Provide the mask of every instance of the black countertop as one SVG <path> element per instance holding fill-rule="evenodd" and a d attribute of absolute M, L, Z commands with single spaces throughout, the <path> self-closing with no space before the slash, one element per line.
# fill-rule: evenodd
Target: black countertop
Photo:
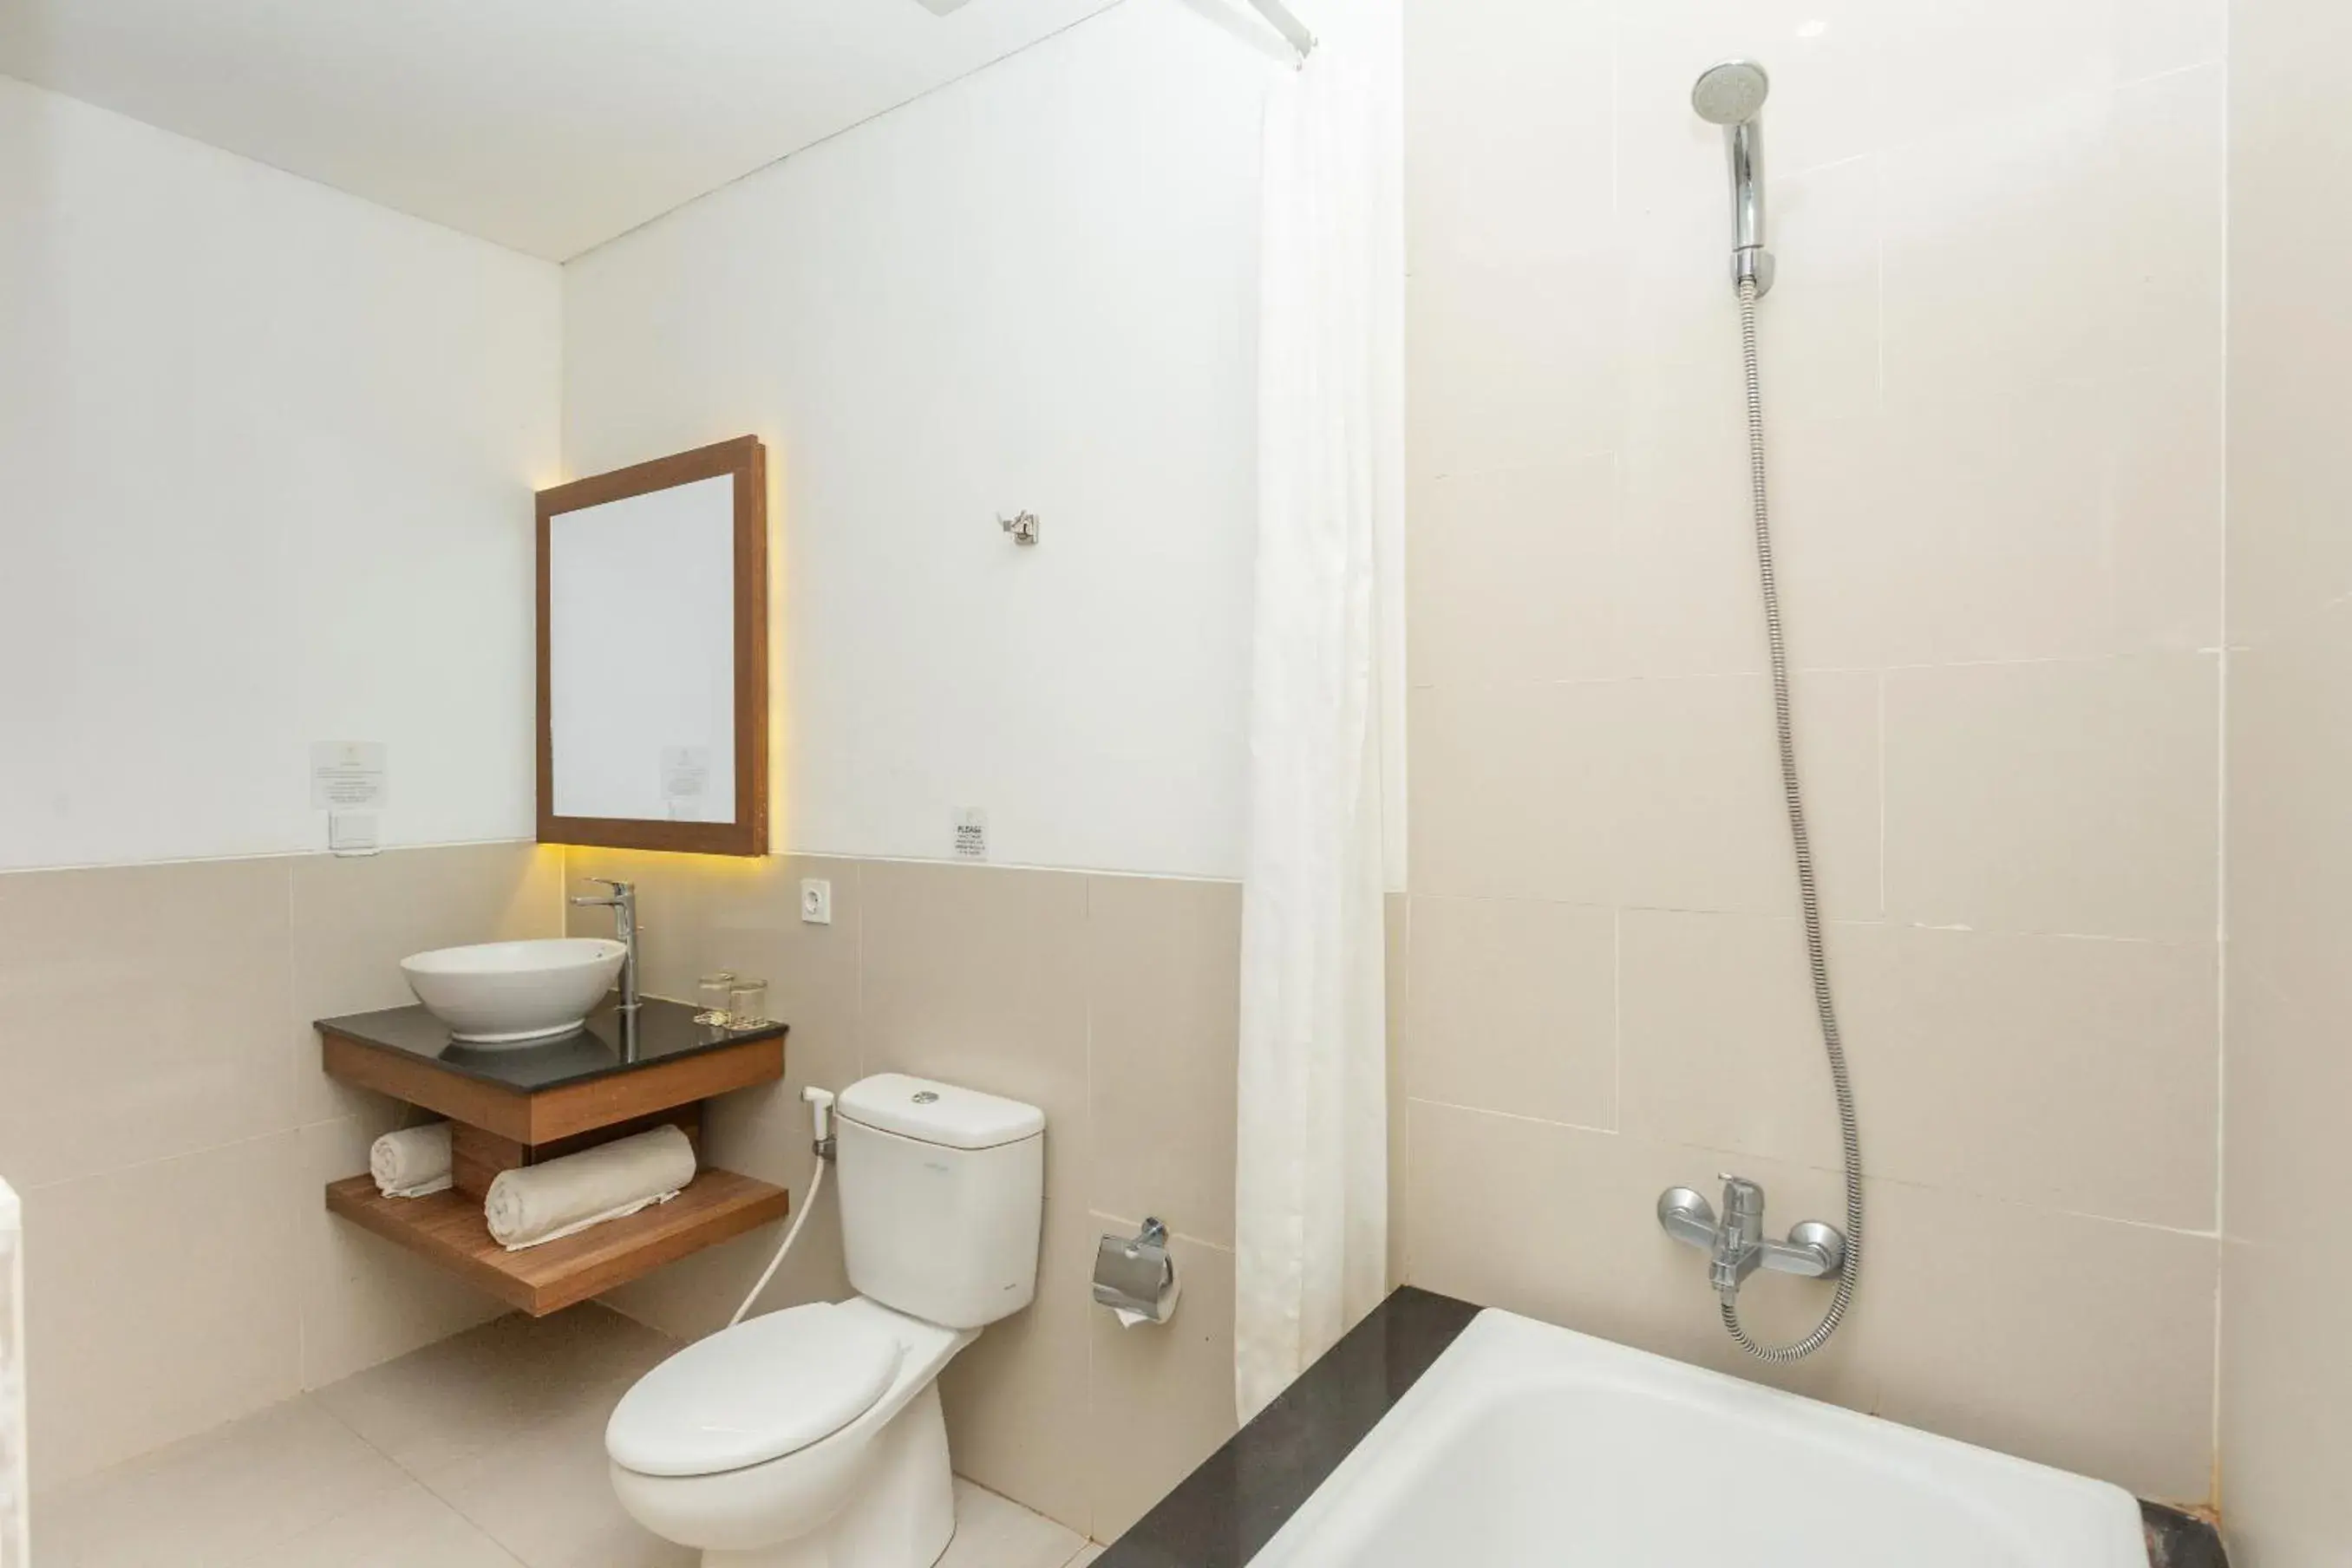
<path fill-rule="evenodd" d="M 782 1037 L 788 1027 L 778 1022 L 740 1031 L 719 1030 L 694 1023 L 694 1007 L 667 999 L 645 997 L 630 1027 L 612 1002 L 599 1007 L 577 1031 L 543 1040 L 511 1046 L 476 1046 L 453 1041 L 448 1027 L 420 1005 L 317 1020 L 314 1027 L 370 1047 L 426 1060 L 447 1071 L 520 1092 L 530 1093 L 600 1079 L 747 1042 Z"/>
<path fill-rule="evenodd" d="M 1094 1568 L 1238 1568 L 1257 1552 L 1476 1316 L 1478 1307 L 1408 1286 L 1393 1293 L 1102 1555 Z"/>

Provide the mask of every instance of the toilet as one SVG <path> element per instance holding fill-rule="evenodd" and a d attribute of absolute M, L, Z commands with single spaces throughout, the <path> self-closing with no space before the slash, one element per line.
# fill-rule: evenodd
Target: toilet
<path fill-rule="evenodd" d="M 702 1551 L 704 1568 L 928 1568 L 945 1552 L 955 1531 L 950 1464 L 937 1377 L 984 1326 L 1023 1310 L 1034 1298 L 1043 1203 L 1044 1112 L 1030 1105 L 899 1074 L 865 1079 L 841 1093 L 836 1109 L 837 1184 L 851 1300 L 792 1308 L 751 1319 L 688 1347 L 648 1373 L 620 1400 L 605 1432 L 611 1478 L 622 1507 L 654 1534 Z"/>

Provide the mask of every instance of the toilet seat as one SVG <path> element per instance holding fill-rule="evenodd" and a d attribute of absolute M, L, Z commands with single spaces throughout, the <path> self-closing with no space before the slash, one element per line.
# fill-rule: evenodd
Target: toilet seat
<path fill-rule="evenodd" d="M 867 1413 L 891 1386 L 907 1353 L 907 1344 L 872 1316 L 836 1304 L 816 1303 L 784 1310 L 736 1325 L 688 1347 L 642 1377 L 616 1406 L 606 1430 L 606 1447 L 613 1462 L 641 1476 L 708 1477 L 774 1460 L 829 1438 Z"/>

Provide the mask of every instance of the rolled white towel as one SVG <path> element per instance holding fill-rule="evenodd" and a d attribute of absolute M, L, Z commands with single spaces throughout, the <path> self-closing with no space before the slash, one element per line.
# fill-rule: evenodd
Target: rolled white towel
<path fill-rule="evenodd" d="M 694 1179 L 697 1164 L 691 1142 L 677 1126 L 664 1126 L 539 1164 L 501 1172 L 489 1184 L 484 1212 L 490 1235 L 509 1250 L 520 1250 L 569 1236 L 604 1221 L 622 1217 L 673 1197 Z"/>
<path fill-rule="evenodd" d="M 452 1184 L 452 1152 L 450 1126 L 445 1121 L 388 1132 L 375 1140 L 370 1151 L 370 1172 L 382 1194 L 388 1197 L 417 1197 L 448 1189 Z"/>

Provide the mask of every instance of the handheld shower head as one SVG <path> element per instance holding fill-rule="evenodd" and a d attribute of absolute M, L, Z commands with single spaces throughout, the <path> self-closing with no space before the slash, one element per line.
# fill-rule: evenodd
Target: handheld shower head
<path fill-rule="evenodd" d="M 1717 125 L 1734 126 L 1755 119 L 1769 93 L 1769 78 L 1762 67 L 1752 61 L 1732 58 L 1709 68 L 1697 79 L 1691 94 L 1692 107 L 1702 119 Z"/>
<path fill-rule="evenodd" d="M 1769 90 L 1769 78 L 1760 64 L 1734 58 L 1711 67 L 1698 78 L 1690 95 L 1694 110 L 1703 120 L 1724 127 L 1732 187 L 1734 240 L 1732 268 L 1735 288 L 1752 280 L 1759 297 L 1769 290 L 1774 274 L 1773 258 L 1764 247 L 1765 226 L 1760 111 Z"/>

